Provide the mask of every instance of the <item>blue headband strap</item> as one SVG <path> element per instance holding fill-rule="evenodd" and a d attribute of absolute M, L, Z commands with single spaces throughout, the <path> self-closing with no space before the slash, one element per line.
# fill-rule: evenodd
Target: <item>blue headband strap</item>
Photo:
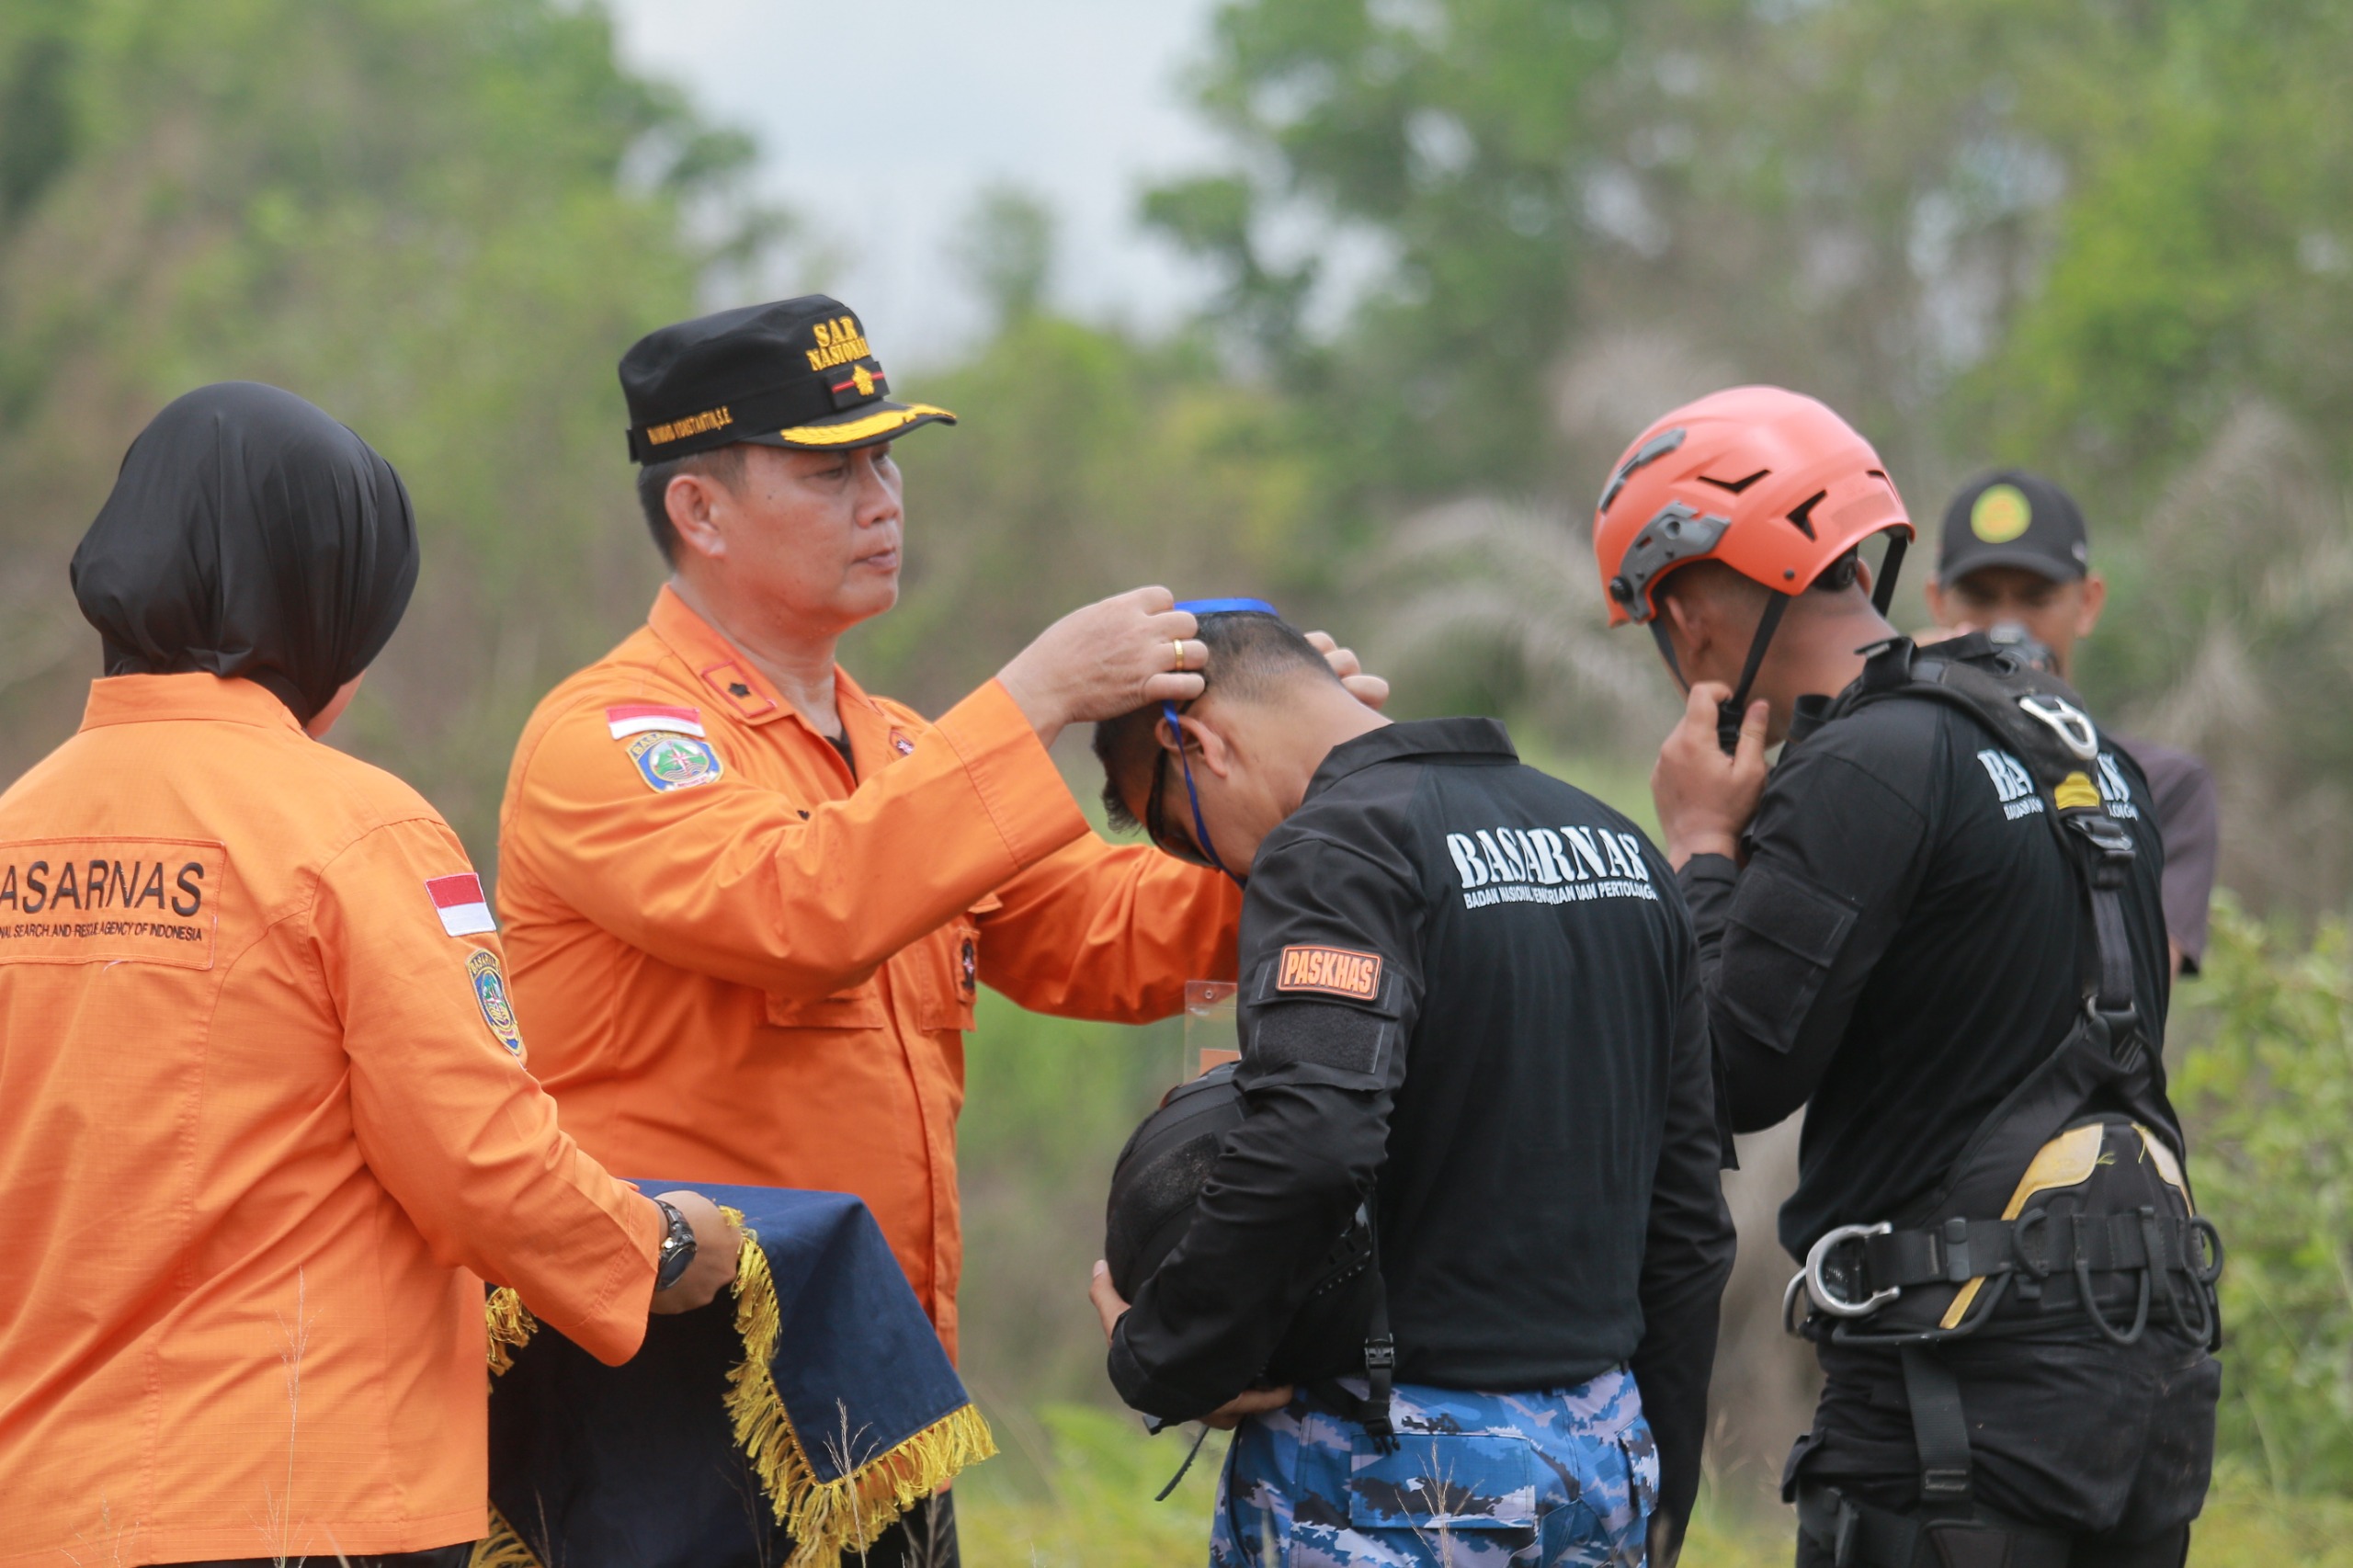
<path fill-rule="evenodd" d="M 1246 597 L 1218 597 L 1179 601 L 1174 606 L 1175 609 L 1199 616 L 1230 613 L 1255 613 L 1280 619 L 1274 606 L 1261 599 Z"/>

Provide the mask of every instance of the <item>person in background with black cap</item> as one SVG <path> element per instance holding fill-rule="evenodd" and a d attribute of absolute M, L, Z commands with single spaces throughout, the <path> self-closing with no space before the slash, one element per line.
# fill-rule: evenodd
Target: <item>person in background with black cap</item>
<path fill-rule="evenodd" d="M 0 794 L 0 1197 L 11 1218 L 0 1288 L 0 1563 L 196 1563 L 222 1568 L 343 1558 L 361 1568 L 461 1568 L 487 1525 L 483 1279 L 515 1286 L 533 1312 L 608 1364 L 636 1353 L 647 1313 L 700 1307 L 733 1278 L 739 1239 L 713 1205 L 690 1191 L 645 1198 L 574 1146 L 529 1070 L 494 927 L 459 841 L 426 802 L 392 776 L 320 744 L 401 619 L 418 572 L 411 503 L 396 473 L 356 435 L 291 393 L 248 382 L 193 391 L 164 409 L 131 446 L 109 498 L 72 559 L 73 589 L 106 654 L 79 733 Z"/>
<path fill-rule="evenodd" d="M 953 415 L 896 398 L 855 312 L 817 295 L 721 312 L 653 332 L 620 365 L 644 517 L 670 574 L 644 628 L 542 700 L 517 744 L 502 812 L 499 898 L 523 1010 L 548 1041 L 534 1063 L 584 1146 L 615 1165 L 695 1180 L 852 1192 L 866 1200 L 952 1355 L 961 1256 L 954 1131 L 963 1095 L 963 1044 L 982 981 L 1030 1009 L 1138 1023 L 1177 1012 L 1188 979 L 1231 977 L 1238 893 L 1222 875 L 1097 838 L 1046 750 L 1065 725 L 1199 694 L 1204 647 L 1165 588 L 1142 587 L 1067 615 L 937 722 L 863 690 L 835 661 L 840 637 L 895 604 L 905 530 L 894 439 Z M 870 1562 L 953 1562 L 952 1517 L 943 1506 L 894 1528 Z M 1335 649 L 1336 666 L 1375 700 L 1386 691 Z"/>
<path fill-rule="evenodd" d="M 1944 636 L 1984 631 L 1997 642 L 2031 642 L 2046 653 L 2048 668 L 2072 683 L 2074 644 L 2093 632 L 2104 609 L 2107 584 L 2090 565 L 2086 526 L 2074 498 L 2051 480 L 2013 469 L 1984 475 L 1957 493 L 1945 514 L 1937 573 L 1924 585 L 1930 615 Z M 2106 737 L 2141 764 L 2153 793 L 2165 848 L 2164 905 L 2175 971 L 2196 974 L 2205 949 L 2219 848 L 2219 801 L 2214 780 L 2202 762 L 2186 752 L 2108 731 Z"/>
<path fill-rule="evenodd" d="M 1211 1540 L 1212 1568 L 1430 1563 L 1671 1563 L 1698 1492 L 1720 1296 L 1733 1259 L 1705 1017 L 1689 922 L 1664 860 L 1630 822 L 1578 790 L 1521 764 L 1502 724 L 1471 717 L 1393 724 L 1350 699 L 1308 642 L 1261 602 L 1201 603 L 1210 662 L 1200 700 L 1141 709 L 1096 729 L 1112 822 L 1144 828 L 1167 856 L 1245 878 L 1238 998 L 1244 1119 L 1221 1141 L 1181 1241 L 1124 1302 L 1102 1263 L 1090 1288 L 1109 1340 L 1109 1376 L 1130 1405 L 1165 1420 L 1245 1421 L 1231 1448 Z M 1317 1280 L 1316 1261 L 1369 1206 L 1382 1313 L 1326 1351 L 1333 1366 L 1369 1370 L 1393 1335 L 1394 1393 L 1364 1377 L 1335 1386 L 1253 1390 Z"/>

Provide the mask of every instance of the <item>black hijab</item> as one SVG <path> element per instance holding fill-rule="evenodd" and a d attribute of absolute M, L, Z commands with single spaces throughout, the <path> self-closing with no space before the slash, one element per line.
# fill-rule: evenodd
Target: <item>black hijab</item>
<path fill-rule="evenodd" d="M 188 392 L 162 410 L 129 448 L 113 491 L 73 557 L 70 580 L 83 614 L 103 635 L 108 676 L 199 671 L 254 680 L 278 695 L 305 724 L 383 649 L 404 611 L 419 570 L 415 519 L 408 495 L 393 468 L 356 434 L 292 393 L 259 383 L 225 381 Z"/>

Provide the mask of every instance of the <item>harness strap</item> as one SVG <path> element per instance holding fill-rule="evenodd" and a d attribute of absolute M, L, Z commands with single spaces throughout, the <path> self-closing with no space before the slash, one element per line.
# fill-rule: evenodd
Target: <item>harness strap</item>
<path fill-rule="evenodd" d="M 2096 1000 L 2102 1014 L 2120 1015 L 2134 1008 L 2130 948 L 2120 889 L 2094 885 L 2090 894 L 2098 970 Z"/>
<path fill-rule="evenodd" d="M 1923 1346 L 1908 1346 L 1899 1352 L 1921 1469 L 1921 1494 L 1924 1505 L 1968 1505 L 1972 1494 L 1972 1465 L 1966 1422 L 1957 1381 L 1949 1369 Z"/>
<path fill-rule="evenodd" d="M 2075 1541 L 2066 1535 L 2026 1525 L 1982 1506 L 1968 1510 L 1968 1521 L 1932 1520 L 1871 1505 L 1824 1483 L 1800 1483 L 1796 1500 L 1800 1530 L 1827 1554 L 1835 1568 L 2068 1568 Z"/>
<path fill-rule="evenodd" d="M 1957 1283 L 2014 1270 L 2040 1277 L 2071 1268 L 2079 1258 L 2094 1273 L 2131 1272 L 2148 1267 L 2154 1259 L 2160 1271 L 2196 1274 L 2204 1265 L 2192 1250 L 2191 1236 L 2205 1233 L 2192 1219 L 2165 1216 L 2145 1220 L 2138 1212 L 2073 1216 L 2071 1225 L 2036 1210 L 2016 1221 L 1952 1219 L 1935 1228 L 1885 1233 L 1861 1240 L 1863 1268 L 1858 1284 L 1859 1295 L 1932 1283 Z"/>
<path fill-rule="evenodd" d="M 1375 1446 L 1382 1453 L 1394 1452 L 1398 1446 L 1391 1415 L 1396 1353 L 1386 1302 L 1385 1278 L 1381 1270 L 1378 1221 L 1376 1216 L 1371 1226 L 1371 1262 L 1374 1284 L 1363 1357 L 1369 1382 L 1368 1396 L 1358 1408 L 1358 1416 Z"/>

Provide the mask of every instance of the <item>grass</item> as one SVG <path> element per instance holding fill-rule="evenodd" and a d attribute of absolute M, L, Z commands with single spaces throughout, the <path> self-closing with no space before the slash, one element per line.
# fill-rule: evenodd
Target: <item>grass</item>
<path fill-rule="evenodd" d="M 1191 1431 L 1149 1438 L 1134 1420 L 1095 1407 L 1063 1403 L 1037 1412 L 988 1412 L 1006 1454 L 959 1481 L 957 1508 L 964 1558 L 977 1568 L 1201 1568 L 1224 1439 L 1213 1433 L 1183 1483 L 1165 1504 L 1151 1500 L 1178 1466 Z M 2193 1536 L 2192 1568 L 2353 1568 L 2353 1500 L 2276 1498 L 2250 1474 L 2226 1469 Z M 1692 1568 L 1786 1568 L 1792 1559 L 1790 1517 L 1781 1511 L 1750 1518 L 1702 1503 L 1681 1561 Z"/>

